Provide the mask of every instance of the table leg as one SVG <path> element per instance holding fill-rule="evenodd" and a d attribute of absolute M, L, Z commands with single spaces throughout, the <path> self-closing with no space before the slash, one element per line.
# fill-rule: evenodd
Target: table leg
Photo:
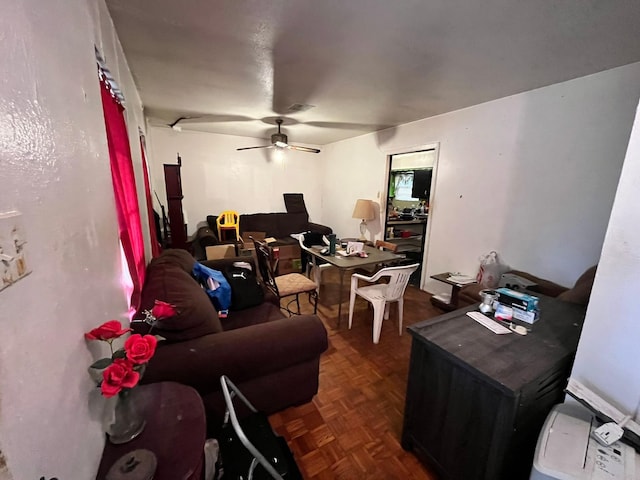
<path fill-rule="evenodd" d="M 457 309 L 458 307 L 458 301 L 459 293 L 461 289 L 461 287 L 453 284 L 452 289 L 450 304 L 453 309 Z"/>
<path fill-rule="evenodd" d="M 341 319 L 342 296 L 344 280 L 344 276 L 346 271 L 346 269 L 341 268 L 339 269 L 340 275 L 339 299 L 338 314 L 337 323 L 337 327 L 340 327 Z"/>

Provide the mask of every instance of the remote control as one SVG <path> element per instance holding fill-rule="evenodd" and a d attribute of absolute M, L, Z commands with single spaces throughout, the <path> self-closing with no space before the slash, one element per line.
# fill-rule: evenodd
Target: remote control
<path fill-rule="evenodd" d="M 507 334 L 512 333 L 510 329 L 496 322 L 480 312 L 472 311 L 465 314 L 470 317 L 474 320 L 490 330 L 496 334 Z"/>

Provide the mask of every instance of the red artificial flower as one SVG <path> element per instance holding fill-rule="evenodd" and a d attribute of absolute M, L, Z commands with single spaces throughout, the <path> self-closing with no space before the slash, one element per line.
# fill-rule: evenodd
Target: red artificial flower
<path fill-rule="evenodd" d="M 108 398 L 116 395 L 124 388 L 132 388 L 138 383 L 140 376 L 133 368 L 133 364 L 127 359 L 118 358 L 113 361 L 113 363 L 106 368 L 103 373 L 103 380 L 101 384 L 101 391 L 103 395 Z"/>
<path fill-rule="evenodd" d="M 91 340 L 99 340 L 108 341 L 117 338 L 121 336 L 125 333 L 131 330 L 131 328 L 123 328 L 121 324 L 118 320 L 111 320 L 98 327 L 94 329 L 89 332 L 85 333 L 85 338 Z"/>
<path fill-rule="evenodd" d="M 124 348 L 128 359 L 135 364 L 142 364 L 148 362 L 150 358 L 154 355 L 157 343 L 157 339 L 152 335 L 147 335 L 133 334 L 125 341 Z"/>
<path fill-rule="evenodd" d="M 157 319 L 172 317 L 177 313 L 174 306 L 168 303 L 159 300 L 155 300 L 155 304 L 150 313 Z"/>

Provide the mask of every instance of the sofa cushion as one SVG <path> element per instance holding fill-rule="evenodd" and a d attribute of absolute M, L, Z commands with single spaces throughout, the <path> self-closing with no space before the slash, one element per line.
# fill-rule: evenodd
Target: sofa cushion
<path fill-rule="evenodd" d="M 173 265 L 178 267 L 187 273 L 191 273 L 194 265 L 196 261 L 192 255 L 187 251 L 183 249 L 168 249 L 163 251 L 161 255 L 153 259 L 149 264 L 147 268 L 147 273 L 151 273 L 156 266 L 169 265 Z"/>
<path fill-rule="evenodd" d="M 588 269 L 579 277 L 574 286 L 574 287 L 564 292 L 557 297 L 559 300 L 584 305 L 588 304 L 596 272 L 597 266 L 593 266 Z"/>
<path fill-rule="evenodd" d="M 300 233 L 308 230 L 308 218 L 306 214 L 302 213 L 290 213 L 277 212 L 269 213 L 244 214 L 240 216 L 240 233 L 251 232 L 265 232 L 266 236 L 277 238 L 287 237 L 292 233 Z"/>
<path fill-rule="evenodd" d="M 147 271 L 147 278 L 143 288 L 140 312 L 151 309 L 157 299 L 174 305 L 178 314 L 172 317 L 158 321 L 157 325 L 153 332 L 164 337 L 170 342 L 174 342 L 192 339 L 205 335 L 220 332 L 222 329 L 218 315 L 209 298 L 205 292 L 191 275 L 182 269 L 184 265 L 168 262 L 158 262 L 150 265 Z M 144 316 L 138 314 L 138 318 Z"/>
<path fill-rule="evenodd" d="M 289 213 L 280 215 L 278 219 L 278 223 L 279 237 L 286 237 L 293 233 L 303 233 L 309 229 L 308 222 L 308 216 L 304 213 Z"/>

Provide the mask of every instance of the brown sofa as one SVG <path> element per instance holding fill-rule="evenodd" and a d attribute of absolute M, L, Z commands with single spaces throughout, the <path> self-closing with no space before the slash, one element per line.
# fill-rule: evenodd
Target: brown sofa
<path fill-rule="evenodd" d="M 507 272 L 524 278 L 538 285 L 529 290 L 547 296 L 554 297 L 560 300 L 583 305 L 587 305 L 589 300 L 597 266 L 592 266 L 583 273 L 578 279 L 572 288 L 565 287 L 553 282 L 535 276 L 527 272 L 512 270 Z M 458 307 L 464 307 L 481 301 L 479 292 L 484 288 L 477 284 L 472 284 L 464 287 L 460 290 L 458 298 Z"/>
<path fill-rule="evenodd" d="M 264 232 L 266 236 L 275 238 L 280 245 L 297 244 L 297 240 L 293 239 L 290 235 L 309 231 L 324 234 L 331 234 L 333 230 L 329 227 L 311 222 L 310 222 L 306 213 L 294 213 L 277 212 L 273 213 L 265 213 L 241 214 L 239 220 L 239 228 L 241 236 L 247 232 Z M 207 216 L 207 222 L 211 230 L 216 230 L 216 216 Z"/>
<path fill-rule="evenodd" d="M 326 329 L 318 317 L 312 314 L 285 319 L 273 298 L 267 297 L 263 303 L 243 310 L 231 310 L 227 319 L 220 319 L 208 296 L 191 274 L 195 260 L 186 250 L 166 250 L 150 262 L 147 269 L 140 310 L 135 318 L 144 318 L 143 311 L 152 309 L 155 299 L 173 304 L 179 312 L 176 316 L 160 321 L 152 332 L 166 338 L 158 347 L 147 367 L 141 383 L 173 381 L 194 387 L 202 397 L 206 409 L 209 434 L 214 434 L 221 424 L 224 406 L 219 379 L 226 374 L 261 412 L 272 413 L 293 405 L 307 403 L 317 393 L 320 355 L 328 348 Z M 201 262 L 206 266 L 220 270 L 236 261 L 252 262 L 250 257 Z M 149 330 L 145 323 L 133 322 L 134 330 L 141 334 Z"/>

